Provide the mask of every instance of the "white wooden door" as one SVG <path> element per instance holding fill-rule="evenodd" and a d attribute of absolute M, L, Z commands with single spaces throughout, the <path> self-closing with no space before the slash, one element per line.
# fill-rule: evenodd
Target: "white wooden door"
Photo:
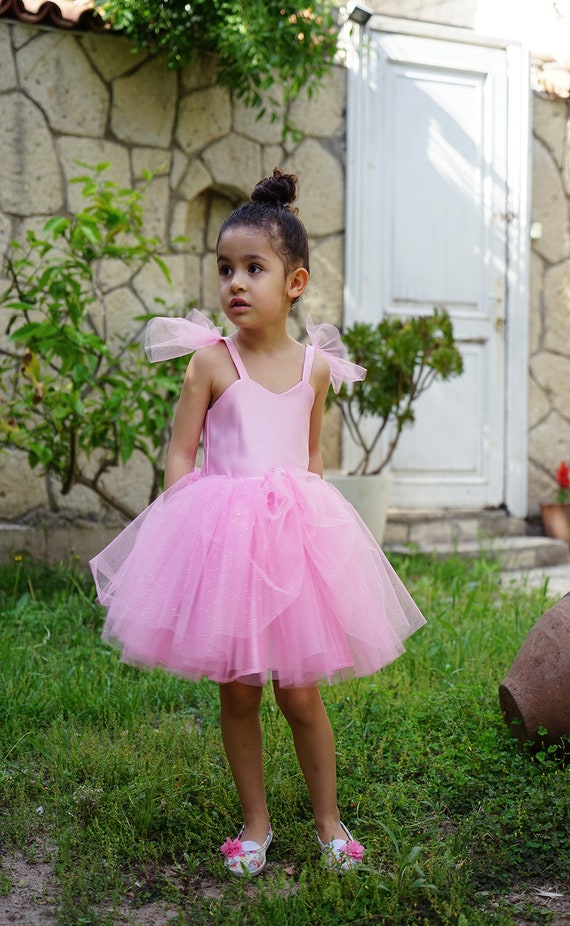
<path fill-rule="evenodd" d="M 507 55 L 505 49 L 406 35 L 373 32 L 360 82 L 361 99 L 351 126 L 352 169 L 359 172 L 352 182 L 346 233 L 357 238 L 347 249 L 346 321 L 376 321 L 384 314 L 412 315 L 430 312 L 438 304 L 449 310 L 465 365 L 462 377 L 432 386 L 416 405 L 416 424 L 404 433 L 392 463 L 394 482 L 392 504 L 403 507 L 490 507 L 506 502 L 506 323 L 510 208 L 507 194 L 508 130 Z M 360 149 L 353 144 L 360 137 Z"/>

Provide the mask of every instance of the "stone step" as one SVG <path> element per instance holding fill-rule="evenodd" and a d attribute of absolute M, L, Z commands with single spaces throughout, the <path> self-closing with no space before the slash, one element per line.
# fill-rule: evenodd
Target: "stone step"
<path fill-rule="evenodd" d="M 417 510 L 389 509 L 383 545 L 388 546 L 405 544 L 430 545 L 437 543 L 453 544 L 457 542 L 478 540 L 482 537 L 511 536 L 525 536 L 527 528 L 526 520 L 510 517 L 502 510 L 445 509 Z"/>
<path fill-rule="evenodd" d="M 416 552 L 430 554 L 443 559 L 455 556 L 465 559 L 474 559 L 482 556 L 499 561 L 503 571 L 538 569 L 544 567 L 568 565 L 570 561 L 569 548 L 565 542 L 544 537 L 520 536 L 499 536 L 497 537 L 483 537 L 478 540 L 464 540 L 451 543 L 445 542 L 425 542 L 421 544 L 384 544 L 384 549 L 403 555 L 410 555 Z"/>

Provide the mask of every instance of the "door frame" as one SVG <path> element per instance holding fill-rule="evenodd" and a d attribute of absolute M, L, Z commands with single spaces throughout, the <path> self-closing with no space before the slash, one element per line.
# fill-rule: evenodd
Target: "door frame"
<path fill-rule="evenodd" d="M 504 503 L 509 513 L 516 517 L 525 517 L 528 511 L 528 394 L 530 226 L 531 190 L 530 186 L 531 102 L 528 52 L 520 43 L 486 37 L 467 30 L 378 15 L 374 15 L 367 28 L 355 27 L 347 41 L 347 135 L 345 269 L 344 303 L 346 324 L 369 317 L 367 307 L 363 305 L 365 274 L 372 269 L 366 266 L 366 237 L 371 226 L 370 211 L 375 207 L 366 193 L 377 164 L 378 143 L 375 126 L 378 122 L 372 118 L 375 90 L 375 75 L 367 32 L 372 31 L 495 48 L 505 51 L 507 70 L 507 253 L 505 307 Z"/>

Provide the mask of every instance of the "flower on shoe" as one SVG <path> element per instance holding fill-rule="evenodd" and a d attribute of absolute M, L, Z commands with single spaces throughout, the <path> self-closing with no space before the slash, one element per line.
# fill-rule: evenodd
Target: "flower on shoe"
<path fill-rule="evenodd" d="M 240 838 L 232 839 L 228 836 L 224 844 L 220 847 L 220 851 L 227 859 L 244 856 L 245 854 Z"/>
<path fill-rule="evenodd" d="M 365 850 L 364 846 L 356 840 L 349 840 L 344 847 L 340 850 L 340 854 L 357 862 L 363 861 L 362 860 Z"/>

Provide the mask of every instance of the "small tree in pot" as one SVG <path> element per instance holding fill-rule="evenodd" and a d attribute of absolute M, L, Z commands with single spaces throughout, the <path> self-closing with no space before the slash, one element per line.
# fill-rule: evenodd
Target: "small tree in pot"
<path fill-rule="evenodd" d="M 350 359 L 367 368 L 367 376 L 363 382 L 343 384 L 338 394 L 328 393 L 328 407 L 337 406 L 340 410 L 349 435 L 360 452 L 358 463 L 350 472 L 357 475 L 372 475 L 381 473 L 392 459 L 403 429 L 415 421 L 414 403 L 434 381 L 449 379 L 463 372 L 463 360 L 454 340 L 452 322 L 446 309 L 437 306 L 431 315 L 404 318 L 396 317 L 385 317 L 376 325 L 358 322 L 343 331 L 342 339 L 348 350 Z M 384 434 L 387 438 L 385 450 L 379 461 L 374 455 Z M 370 434 L 364 422 L 371 422 L 375 423 Z"/>
<path fill-rule="evenodd" d="M 415 402 L 435 380 L 446 380 L 461 374 L 463 367 L 462 357 L 454 341 L 452 323 L 448 313 L 444 308 L 436 307 L 431 315 L 405 318 L 385 317 L 376 325 L 358 322 L 345 330 L 342 336 L 351 360 L 367 368 L 365 381 L 342 385 L 338 394 L 329 391 L 328 407 L 335 406 L 339 408 L 348 433 L 358 452 L 358 461 L 347 475 L 332 475 L 328 478 L 358 510 L 379 543 L 383 541 L 390 487 L 386 477 L 379 482 L 370 478 L 384 473 L 393 456 L 404 428 L 415 421 Z"/>

